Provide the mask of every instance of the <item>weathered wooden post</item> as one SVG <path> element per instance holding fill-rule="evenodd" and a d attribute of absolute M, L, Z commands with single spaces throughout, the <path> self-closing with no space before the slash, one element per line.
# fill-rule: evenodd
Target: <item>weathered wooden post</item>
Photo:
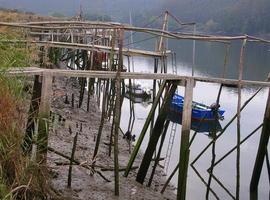
<path fill-rule="evenodd" d="M 48 72 L 44 72 L 42 79 L 41 100 L 40 98 L 39 115 L 38 114 L 39 121 L 39 127 L 38 142 L 37 146 L 38 150 L 38 154 L 37 158 L 38 158 L 37 162 L 46 162 L 47 150 L 48 142 L 48 138 L 49 126 L 48 128 L 50 113 L 50 100 L 52 93 L 52 75 Z"/>
<path fill-rule="evenodd" d="M 260 177 L 262 169 L 265 156 L 267 151 L 267 147 L 269 142 L 270 132 L 270 88 L 269 90 L 268 97 L 266 105 L 265 115 L 264 116 L 263 127 L 259 145 L 257 153 L 256 160 L 254 166 L 252 177 L 250 185 L 250 193 L 251 197 L 253 196 L 257 196 L 257 191 Z M 268 80 L 270 79 L 270 75 L 269 73 Z"/>
<path fill-rule="evenodd" d="M 190 133 L 191 121 L 192 107 L 193 91 L 194 83 L 194 79 L 190 78 L 186 80 L 185 92 L 183 112 L 182 123 L 181 140 L 179 164 L 178 186 L 177 191 L 177 199 L 182 200 L 186 199 L 186 191 L 187 175 L 188 171 L 189 153 L 189 143 Z"/>
<path fill-rule="evenodd" d="M 141 132 L 138 139 L 137 138 L 137 142 L 132 153 L 126 169 L 124 176 L 127 177 L 131 169 L 137 155 L 146 133 L 155 111 L 157 106 L 160 101 L 160 99 L 167 83 L 167 81 L 163 81 L 163 82 L 160 87 L 157 95 L 154 101 L 147 117 L 145 123 Z"/>
<path fill-rule="evenodd" d="M 109 98 L 107 102 L 107 116 L 109 119 L 110 121 L 111 116 L 111 112 L 113 111 L 115 95 L 115 81 L 113 80 L 111 80 L 111 85 L 110 90 L 109 94 L 110 92 Z M 114 28 L 111 40 L 111 49 L 109 61 L 110 61 L 109 68 L 110 71 L 113 71 L 114 67 L 114 61 L 115 49 L 116 35 L 116 31 Z M 111 156 L 112 149 L 113 137 L 114 119 L 113 117 L 113 123 L 112 123 L 110 139 L 109 152 L 109 156 Z"/>
<path fill-rule="evenodd" d="M 162 132 L 162 136 L 161 137 L 159 149 L 157 154 L 155 160 L 151 174 L 148 182 L 147 186 L 150 187 L 155 173 L 155 171 L 160 159 L 161 153 L 163 146 L 163 144 L 165 140 L 166 135 L 170 121 L 168 120 L 166 120 L 166 121 L 163 128 Z"/>
<path fill-rule="evenodd" d="M 241 101 L 242 91 L 241 93 L 242 88 L 242 84 L 241 82 L 243 78 L 244 59 L 244 56 L 247 39 L 244 39 L 243 42 L 240 52 L 239 72 L 238 79 L 238 94 L 237 113 L 237 147 L 236 166 L 236 199 L 239 199 L 240 195 L 240 156 L 241 150 L 240 152 L 241 133 Z"/>
<path fill-rule="evenodd" d="M 102 132 L 104 126 L 105 116 L 105 109 L 107 100 L 107 96 L 106 91 L 107 93 L 107 88 L 105 88 L 103 89 L 102 106 L 101 111 L 101 116 L 100 123 L 97 136 L 96 141 L 96 143 L 93 156 L 93 160 L 94 160 L 98 153 L 98 151 L 100 143 Z M 109 85 L 106 83 L 110 80 L 106 80 L 104 83 L 104 84 Z"/>
<path fill-rule="evenodd" d="M 117 73 L 116 80 L 116 96 L 115 109 L 115 113 L 114 124 L 115 122 L 114 129 L 114 165 L 115 185 L 115 195 L 118 196 L 119 196 L 119 171 L 118 152 L 119 154 L 118 145 L 118 136 L 120 123 L 121 115 L 121 81 L 120 74 L 122 70 L 123 66 L 123 51 L 122 53 L 124 36 L 124 31 L 123 29 L 119 29 L 118 34 L 119 32 L 119 57 Z"/>
<path fill-rule="evenodd" d="M 69 167 L 68 178 L 68 182 L 67 187 L 69 188 L 71 187 L 72 177 L 72 168 L 74 160 L 75 154 L 77 143 L 78 136 L 78 132 L 77 131 L 73 141 L 73 145 L 71 154 Z"/>
<path fill-rule="evenodd" d="M 32 137 L 35 130 L 35 120 L 36 120 L 38 116 L 39 104 L 40 106 L 41 90 L 42 84 L 40 78 L 42 77 L 38 75 L 35 75 L 31 102 L 28 114 L 27 126 L 23 142 L 22 147 L 25 153 L 30 152 L 32 148 L 32 143 L 33 138 Z"/>
<path fill-rule="evenodd" d="M 138 182 L 142 184 L 143 184 L 153 156 L 155 150 L 159 139 L 161 135 L 163 130 L 164 124 L 167 118 L 168 108 L 170 104 L 173 94 L 174 94 L 177 87 L 177 84 L 173 83 L 175 84 L 172 84 L 166 95 L 162 106 L 160 110 L 160 112 L 156 120 L 155 125 L 153 129 L 153 133 L 150 137 L 150 139 L 143 158 L 137 175 L 136 180 Z"/>

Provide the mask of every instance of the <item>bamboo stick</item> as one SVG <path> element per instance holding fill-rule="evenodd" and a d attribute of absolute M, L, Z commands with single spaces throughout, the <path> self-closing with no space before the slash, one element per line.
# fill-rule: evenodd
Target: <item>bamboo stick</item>
<path fill-rule="evenodd" d="M 78 132 L 76 132 L 76 134 L 74 138 L 73 145 L 70 162 L 68 176 L 68 182 L 67 187 L 69 188 L 71 187 L 72 175 L 72 165 L 74 158 L 76 149 L 78 134 Z"/>
<path fill-rule="evenodd" d="M 238 80 L 239 80 L 238 87 L 238 94 L 237 113 L 237 149 L 236 168 L 236 199 L 239 199 L 240 197 L 240 151 L 241 133 L 241 127 L 240 123 L 241 117 L 241 92 L 242 86 L 241 82 L 243 78 L 244 57 L 244 55 L 246 43 L 248 41 L 244 40 L 241 48 L 240 55 L 239 71 L 239 75 Z"/>
<path fill-rule="evenodd" d="M 89 165 L 85 165 L 85 164 L 80 162 L 77 160 L 73 159 L 73 161 L 72 162 L 85 168 L 91 171 L 93 171 L 99 175 L 107 182 L 112 182 L 104 176 L 100 171 L 94 169 L 93 166 Z M 48 147 L 48 150 L 60 156 L 69 160 L 70 160 L 72 159 L 68 156 L 50 147 Z"/>
<path fill-rule="evenodd" d="M 123 66 L 123 55 L 122 53 L 124 32 L 121 30 L 119 30 L 119 57 L 117 73 L 116 80 L 116 93 L 115 112 L 115 119 L 114 123 L 115 123 L 114 129 L 115 127 L 114 134 L 114 165 L 115 171 L 114 169 L 115 181 L 115 195 L 118 196 L 119 196 L 119 171 L 118 150 L 118 138 L 119 130 L 121 115 L 121 83 L 120 74 L 122 70 Z"/>

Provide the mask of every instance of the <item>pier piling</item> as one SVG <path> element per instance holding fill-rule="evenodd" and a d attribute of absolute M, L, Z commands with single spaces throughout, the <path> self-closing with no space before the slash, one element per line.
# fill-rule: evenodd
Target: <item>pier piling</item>
<path fill-rule="evenodd" d="M 260 177 L 264 161 L 265 157 L 266 157 L 267 147 L 269 142 L 270 132 L 270 91 L 269 89 L 267 103 L 264 117 L 263 126 L 260 141 L 258 149 L 255 163 L 250 184 L 250 190 L 251 196 L 254 196 L 255 193 L 255 197 L 258 189 L 258 188 Z M 269 73 L 268 79 L 270 79 L 270 75 Z"/>

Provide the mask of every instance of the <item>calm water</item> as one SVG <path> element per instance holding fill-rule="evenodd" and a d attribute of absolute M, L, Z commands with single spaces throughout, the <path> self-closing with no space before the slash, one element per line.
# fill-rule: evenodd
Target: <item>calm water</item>
<path fill-rule="evenodd" d="M 222 77 L 225 47 L 221 44 L 196 42 L 195 70 L 195 76 Z M 248 43 L 245 55 L 244 79 L 257 80 L 265 80 L 270 70 L 270 47 L 260 44 Z M 241 199 L 249 199 L 249 186 L 261 131 L 260 130 L 241 146 Z M 268 89 L 263 89 L 246 108 L 242 113 L 241 124 L 241 137 L 243 138 L 254 130 L 261 122 L 262 124 Z M 236 182 L 236 151 L 214 168 L 214 174 L 233 195 L 235 194 Z M 177 56 L 177 69 L 179 75 L 191 74 L 192 58 L 192 42 L 185 42 L 175 41 L 169 43 L 169 48 L 176 52 Z M 237 108 L 237 89 L 229 88 L 224 88 L 222 92 L 220 104 L 222 108 L 226 110 L 225 118 L 221 123 L 222 127 L 226 124 L 236 112 Z M 219 88 L 219 84 L 199 83 L 199 81 L 194 89 L 194 100 L 209 105 L 215 102 Z M 205 199 L 206 188 L 193 169 L 189 166 L 187 186 L 187 199 Z M 216 161 L 233 147 L 236 145 L 236 120 L 227 130 L 221 138 L 217 140 L 216 147 Z M 241 42 L 236 42 L 231 45 L 228 62 L 226 77 L 231 78 L 237 78 L 238 74 L 239 56 Z M 139 135 L 151 105 L 147 104 L 135 104 L 135 113 L 136 117 L 133 134 Z M 211 140 L 206 133 L 198 133 L 191 147 L 190 157 L 191 162 Z M 194 164 L 197 170 L 206 181 L 208 180 L 208 174 L 206 170 L 210 167 L 211 161 L 211 148 Z M 180 147 L 180 141 L 181 125 L 178 125 L 172 153 L 172 158 L 169 167 L 168 173 L 169 175 L 178 162 Z M 269 199 L 269 185 L 268 174 L 265 165 L 260 179 L 259 192 L 259 199 Z M 134 58 L 135 67 L 135 71 L 142 72 L 153 72 L 153 68 L 154 64 L 152 59 Z M 126 131 L 129 114 L 129 100 L 125 98 L 122 110 L 122 118 L 121 127 Z M 231 197 L 212 179 L 212 188 L 220 199 L 231 199 Z M 242 103 L 250 97 L 256 90 L 256 88 L 244 88 L 242 91 Z M 168 130 L 162 157 L 164 157 L 166 152 L 170 130 Z M 152 81 L 139 81 L 143 86 L 151 88 Z M 141 149 L 144 150 L 148 141 L 147 136 Z M 177 174 L 172 180 L 173 184 L 177 184 Z M 179 94 L 184 94 L 184 88 L 179 87 Z M 210 194 L 210 199 L 215 199 L 215 197 Z M 171 65 L 169 64 L 167 69 L 171 70 Z"/>

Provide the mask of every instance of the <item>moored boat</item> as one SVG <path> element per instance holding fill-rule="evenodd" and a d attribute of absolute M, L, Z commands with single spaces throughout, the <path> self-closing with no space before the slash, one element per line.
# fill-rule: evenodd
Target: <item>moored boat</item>
<path fill-rule="evenodd" d="M 196 102 L 193 101 L 192 104 L 192 119 L 199 120 L 209 120 L 222 119 L 225 112 L 226 111 L 218 108 L 216 108 L 216 105 L 209 106 Z M 181 96 L 177 94 L 175 94 L 171 102 L 169 110 L 171 112 L 175 112 L 182 115 L 184 103 L 184 97 Z M 217 117 L 215 114 L 215 110 L 217 110 Z"/>
<path fill-rule="evenodd" d="M 125 95 L 125 97 L 129 99 L 134 103 L 147 103 L 147 104 L 151 103 L 151 95 L 147 96 L 149 95 L 143 96 L 138 96 L 131 94 L 128 92 L 126 92 Z"/>
<path fill-rule="evenodd" d="M 128 86 L 130 85 L 126 85 L 126 91 L 129 95 L 131 97 L 136 97 L 145 98 L 149 97 L 150 99 L 151 95 L 151 91 L 143 88 L 142 87 L 140 84 L 131 84 L 133 85 Z"/>

